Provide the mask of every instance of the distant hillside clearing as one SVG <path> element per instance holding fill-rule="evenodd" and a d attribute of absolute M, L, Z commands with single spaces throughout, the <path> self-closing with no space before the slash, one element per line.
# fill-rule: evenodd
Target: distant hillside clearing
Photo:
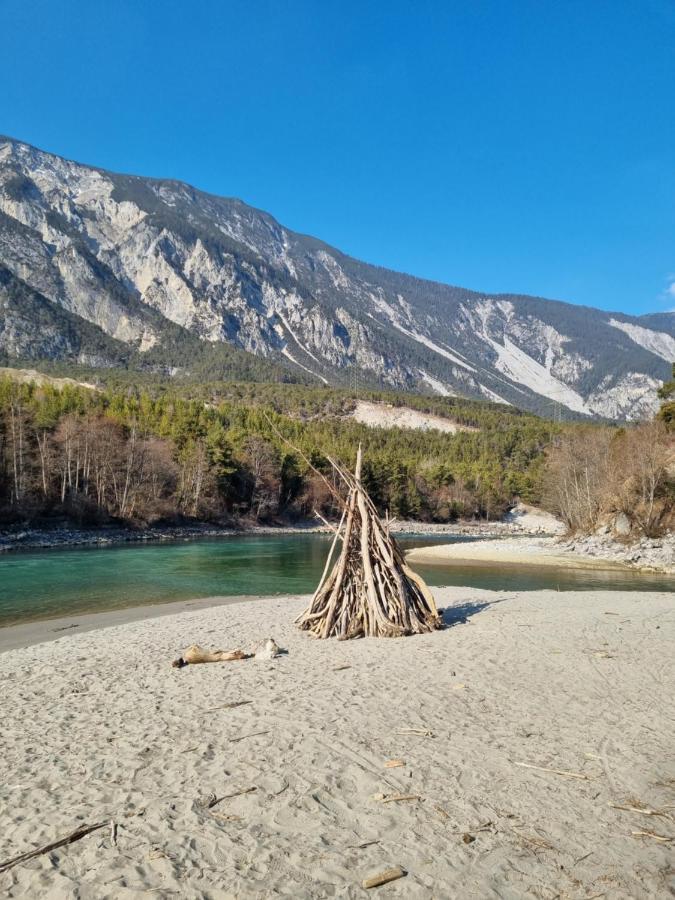
<path fill-rule="evenodd" d="M 462 431 L 478 431 L 476 427 L 456 423 L 436 414 L 421 412 L 408 407 L 397 407 L 389 404 L 375 403 L 357 399 L 356 404 L 351 416 L 354 420 L 371 427 L 411 429 L 424 431 L 435 430 L 447 433 L 456 433 Z"/>
<path fill-rule="evenodd" d="M 46 385 L 50 385 L 59 390 L 67 386 L 71 386 L 78 387 L 94 391 L 101 392 L 101 389 L 95 385 L 87 382 L 80 381 L 67 377 L 56 377 L 47 375 L 34 369 L 23 369 L 0 367 L 0 378 L 5 377 L 18 382 L 27 384 L 32 382 L 41 387 Z"/>

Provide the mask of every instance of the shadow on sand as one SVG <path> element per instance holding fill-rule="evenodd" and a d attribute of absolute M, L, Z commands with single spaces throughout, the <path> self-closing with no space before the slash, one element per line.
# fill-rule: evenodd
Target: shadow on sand
<path fill-rule="evenodd" d="M 455 606 L 447 607 L 439 611 L 445 628 L 460 624 L 464 624 L 473 616 L 498 603 L 504 602 L 507 598 L 501 598 L 491 601 L 484 601 L 468 602 L 464 604 Z"/>

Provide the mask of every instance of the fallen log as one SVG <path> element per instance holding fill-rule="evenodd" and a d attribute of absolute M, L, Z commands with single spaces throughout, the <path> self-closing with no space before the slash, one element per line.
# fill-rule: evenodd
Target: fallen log
<path fill-rule="evenodd" d="M 181 668 L 187 665 L 217 662 L 221 662 L 243 660 L 251 658 L 254 654 L 247 654 L 242 649 L 237 649 L 229 651 L 219 650 L 206 650 L 198 645 L 192 645 L 183 652 L 182 656 L 172 662 L 172 667 Z"/>
<path fill-rule="evenodd" d="M 399 866 L 395 866 L 380 873 L 374 876 L 367 878 L 362 881 L 362 885 L 364 889 L 369 889 L 383 885 L 403 877 L 407 874 L 406 871 Z"/>

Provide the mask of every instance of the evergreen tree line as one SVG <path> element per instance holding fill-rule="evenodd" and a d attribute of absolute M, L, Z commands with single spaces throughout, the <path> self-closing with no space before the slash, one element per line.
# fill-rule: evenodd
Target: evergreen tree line
<path fill-rule="evenodd" d="M 299 385 L 227 385 L 219 391 L 186 398 L 178 392 L 124 388 L 99 391 L 69 385 L 61 388 L 0 378 L 0 522 L 37 521 L 52 516 L 67 517 L 83 525 L 119 520 L 132 523 L 292 519 L 335 514 L 331 492 L 315 469 L 330 480 L 334 477 L 326 456 L 333 455 L 352 467 L 359 442 L 365 447 L 364 482 L 380 511 L 398 517 L 443 522 L 462 517 L 498 518 L 517 496 L 533 504 L 541 501 L 544 451 L 559 426 L 495 405 L 448 400 L 389 396 L 387 401 L 444 413 L 475 428 L 455 434 L 392 429 L 371 429 L 345 417 L 353 403 L 348 393 Z"/>

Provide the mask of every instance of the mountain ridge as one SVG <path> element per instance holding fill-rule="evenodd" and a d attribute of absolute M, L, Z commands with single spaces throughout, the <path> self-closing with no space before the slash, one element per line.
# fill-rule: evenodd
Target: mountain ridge
<path fill-rule="evenodd" d="M 219 197 L 177 180 L 119 174 L 59 157 L 10 138 L 0 137 L 0 268 L 7 274 L 0 281 L 0 353 L 4 359 L 70 359 L 96 365 L 128 365 L 183 370 L 192 356 L 208 356 L 216 373 L 222 356 L 223 371 L 240 363 L 254 373 L 258 364 L 270 378 L 343 385 L 355 380 L 390 388 L 502 401 L 538 413 L 629 419 L 650 415 L 656 407 L 656 391 L 675 357 L 675 318 L 663 313 L 631 316 L 534 296 L 474 291 L 364 263 L 316 238 L 286 228 L 270 214 L 233 197 Z M 28 292 L 40 309 L 50 340 L 36 342 L 17 296 Z M 102 332 L 98 339 L 82 325 L 86 351 L 73 340 L 79 319 Z M 86 350 L 92 340 L 104 355 L 87 359 Z M 67 325 L 55 308 L 70 314 Z M 256 358 L 245 364 L 242 352 Z"/>

